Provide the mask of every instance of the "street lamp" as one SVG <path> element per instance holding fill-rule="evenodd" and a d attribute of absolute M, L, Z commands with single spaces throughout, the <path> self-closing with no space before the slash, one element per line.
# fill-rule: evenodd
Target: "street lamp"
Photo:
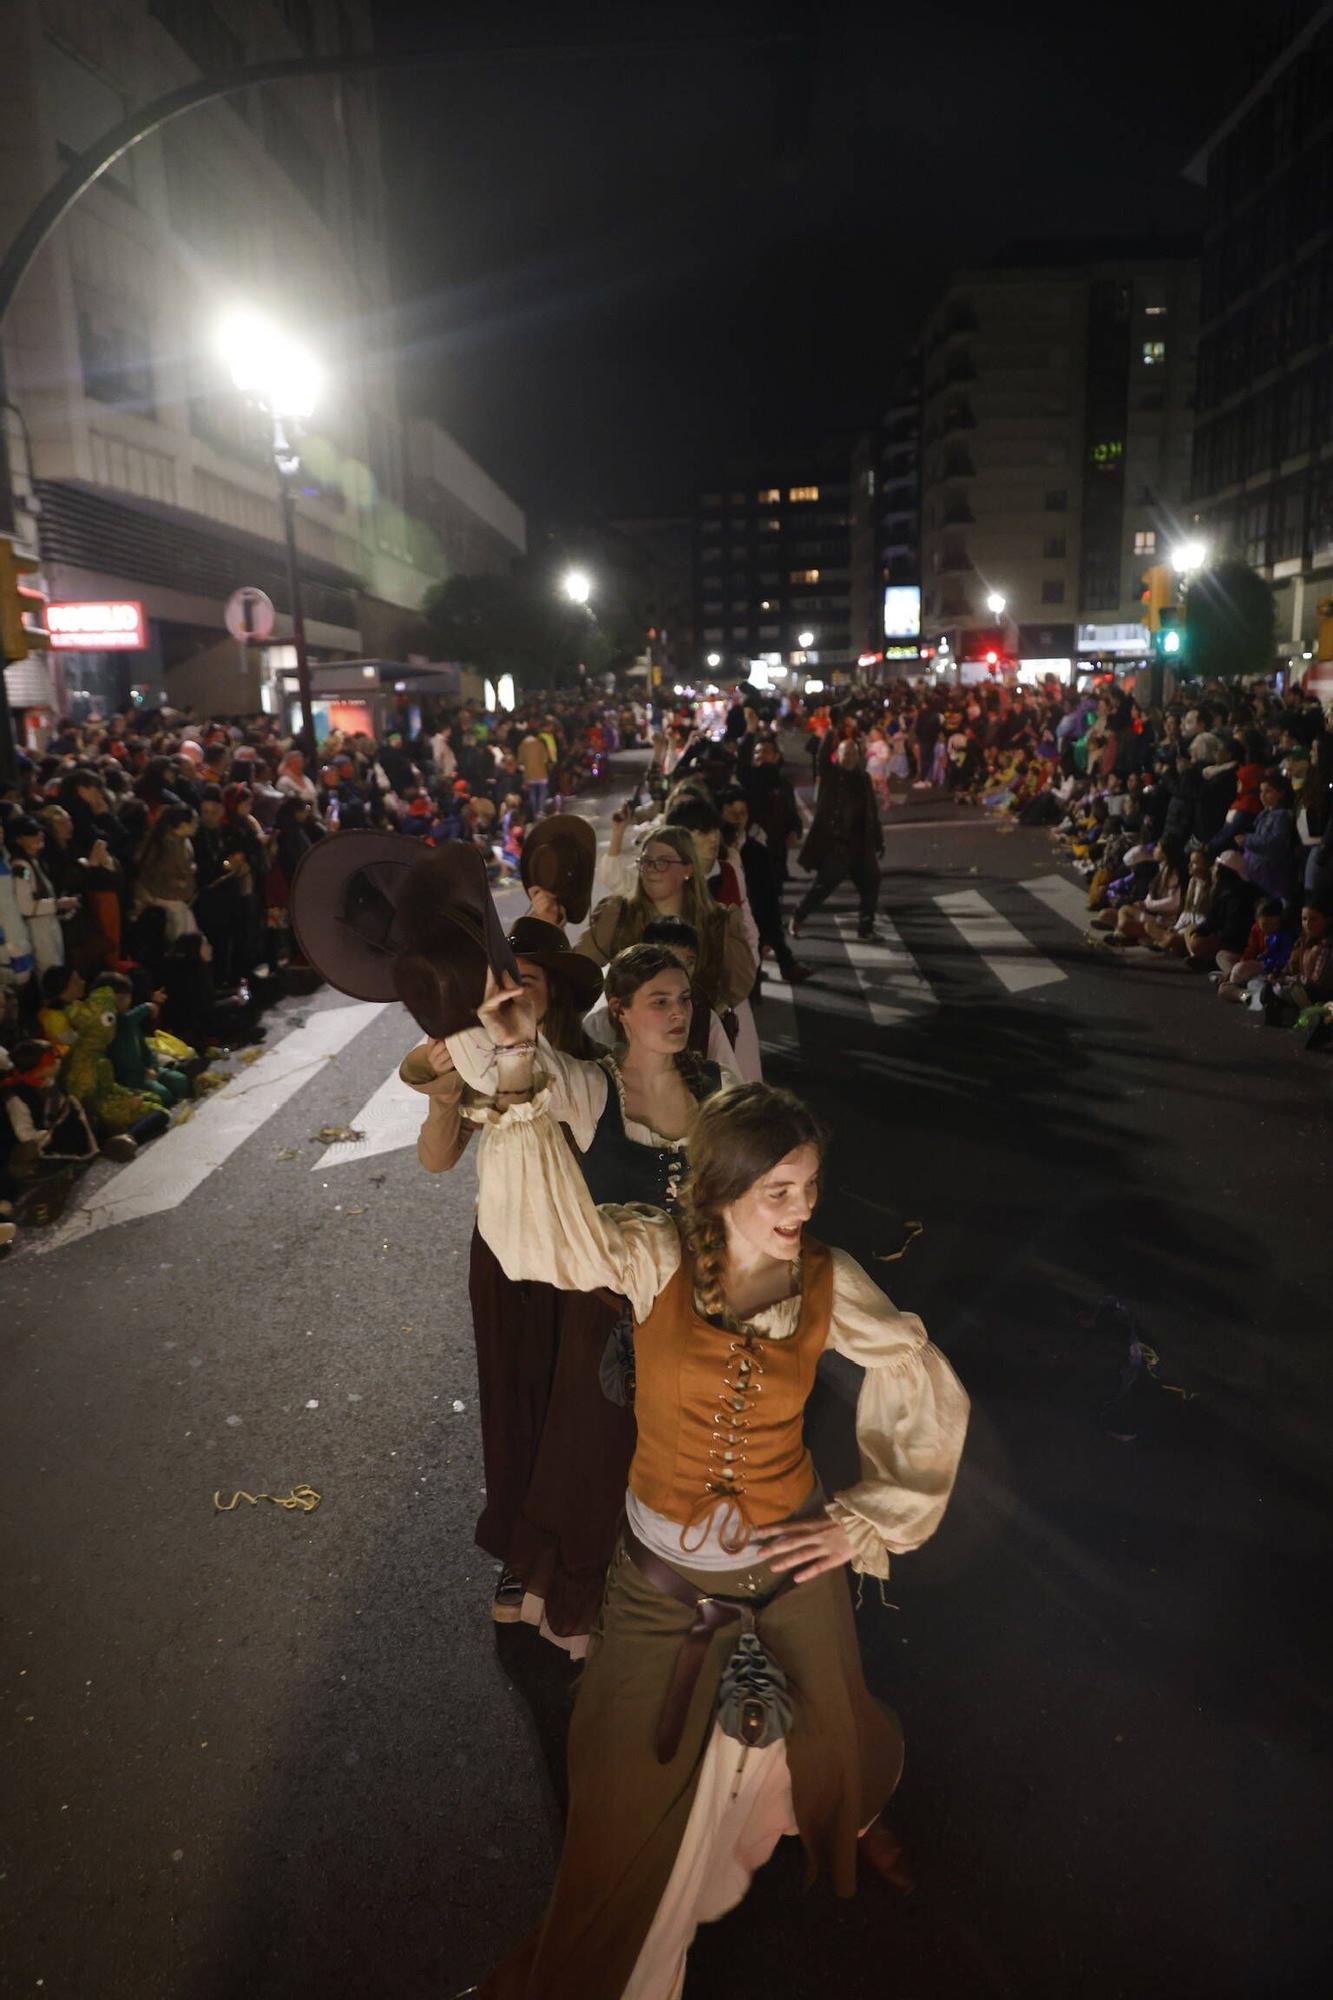
<path fill-rule="evenodd" d="M 810 649 L 815 643 L 815 633 L 808 628 L 798 633 L 798 645 L 804 650 Z"/>
<path fill-rule="evenodd" d="M 998 618 L 1004 613 L 1007 603 L 1006 597 L 998 591 L 991 591 L 986 598 L 986 605 L 989 612 Z"/>
<path fill-rule="evenodd" d="M 1187 578 L 1205 565 L 1208 555 L 1207 545 L 1201 539 L 1193 539 L 1180 544 L 1172 553 L 1170 559 L 1173 569 L 1183 578 Z"/>
<path fill-rule="evenodd" d="M 288 433 L 288 425 L 307 419 L 315 408 L 324 374 L 314 355 L 260 314 L 244 310 L 231 315 L 223 324 L 220 343 L 236 388 L 264 407 L 272 422 L 272 446 L 284 522 L 292 629 L 303 730 L 313 756 L 316 747 L 312 691 L 303 614 L 296 535 L 295 495 L 291 483 L 300 469 L 300 454 Z"/>
<path fill-rule="evenodd" d="M 706 663 L 709 668 L 714 669 L 719 668 L 722 662 L 720 653 L 714 652 L 710 652 L 706 657 Z"/>
<path fill-rule="evenodd" d="M 563 594 L 569 601 L 577 605 L 584 606 L 588 604 L 592 594 L 592 582 L 586 572 L 573 567 L 564 574 L 560 587 Z"/>

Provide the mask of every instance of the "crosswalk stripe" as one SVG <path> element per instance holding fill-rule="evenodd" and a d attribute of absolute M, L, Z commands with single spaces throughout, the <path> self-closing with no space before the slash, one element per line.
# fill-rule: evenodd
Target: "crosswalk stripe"
<path fill-rule="evenodd" d="M 983 961 L 1010 993 L 1021 993 L 1066 980 L 1066 973 L 1039 954 L 1024 934 L 1001 915 L 977 890 L 963 890 L 935 896 L 933 900 L 949 919 L 965 942 L 977 951 Z"/>
<path fill-rule="evenodd" d="M 325 1150 L 314 1163 L 313 1171 L 349 1164 L 414 1145 L 426 1112 L 426 1099 L 401 1081 L 396 1063 L 394 1069 L 350 1122 L 352 1128 L 366 1134 L 362 1141 L 336 1143 Z"/>
<path fill-rule="evenodd" d="M 1023 889 L 1081 932 L 1086 930 L 1089 922 L 1089 913 L 1085 891 L 1061 876 L 1054 874 L 1021 882 Z"/>
<path fill-rule="evenodd" d="M 385 1003 L 356 1003 L 322 1009 L 268 1050 L 221 1091 L 199 1104 L 192 1119 L 150 1146 L 87 1199 L 37 1251 L 43 1255 L 101 1229 L 174 1209 L 328 1062 L 385 1010 Z"/>

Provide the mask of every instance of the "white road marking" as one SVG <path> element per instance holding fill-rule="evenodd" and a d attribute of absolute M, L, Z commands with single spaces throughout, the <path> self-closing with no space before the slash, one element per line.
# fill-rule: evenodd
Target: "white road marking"
<path fill-rule="evenodd" d="M 1061 876 L 1055 874 L 1023 881 L 1021 886 L 1053 912 L 1074 926 L 1081 932 L 1086 931 L 1090 918 L 1085 891 Z"/>
<path fill-rule="evenodd" d="M 948 917 L 964 941 L 977 951 L 986 965 L 1011 993 L 1021 993 L 1066 980 L 1066 973 L 1039 954 L 1024 934 L 1008 921 L 977 890 L 963 890 L 935 896 L 934 901 Z"/>
<path fill-rule="evenodd" d="M 176 1208 L 333 1057 L 385 1010 L 387 1003 L 356 1003 L 322 1009 L 242 1072 L 225 1089 L 199 1103 L 191 1120 L 152 1144 L 97 1191 L 37 1251 L 42 1255 L 96 1231 Z"/>
<path fill-rule="evenodd" d="M 414 1145 L 427 1111 L 427 1100 L 401 1080 L 396 1066 L 374 1094 L 349 1122 L 353 1129 L 364 1131 L 366 1139 L 356 1142 L 339 1142 L 327 1148 L 314 1163 L 313 1171 L 349 1164 Z"/>
<path fill-rule="evenodd" d="M 938 1003 L 932 988 L 917 967 L 890 919 L 882 916 L 877 920 L 881 936 L 878 940 L 861 940 L 854 935 L 855 917 L 842 914 L 834 918 L 848 959 L 854 970 L 874 1023 L 880 1026 L 892 1025 Z"/>

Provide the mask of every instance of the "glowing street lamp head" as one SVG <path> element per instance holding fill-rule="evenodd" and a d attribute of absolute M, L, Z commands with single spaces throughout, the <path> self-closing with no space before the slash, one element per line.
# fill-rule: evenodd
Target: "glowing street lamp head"
<path fill-rule="evenodd" d="M 709 668 L 716 669 L 721 665 L 721 655 L 716 652 L 710 652 L 706 657 L 706 663 Z"/>
<path fill-rule="evenodd" d="M 987 609 L 996 617 L 1001 616 L 1006 608 L 1007 601 L 1004 595 L 997 591 L 991 591 L 986 598 Z"/>
<path fill-rule="evenodd" d="M 585 571 L 575 568 L 566 572 L 561 581 L 561 591 L 568 600 L 577 605 L 587 605 L 592 595 L 592 581 Z"/>
<path fill-rule="evenodd" d="M 1204 566 L 1207 560 L 1207 546 L 1202 540 L 1192 539 L 1181 544 L 1171 553 L 1171 565 L 1179 575 L 1191 574 Z"/>
<path fill-rule="evenodd" d="M 810 649 L 814 644 L 816 635 L 811 629 L 805 629 L 798 633 L 798 644 L 803 649 Z"/>
<path fill-rule="evenodd" d="M 220 332 L 220 347 L 237 390 L 257 398 L 274 416 L 302 419 L 310 416 L 319 398 L 324 375 L 314 354 L 259 313 L 243 310 L 228 316 Z"/>

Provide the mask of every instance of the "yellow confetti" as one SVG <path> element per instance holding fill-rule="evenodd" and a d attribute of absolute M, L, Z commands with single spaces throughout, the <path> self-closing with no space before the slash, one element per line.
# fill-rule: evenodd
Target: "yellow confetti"
<path fill-rule="evenodd" d="M 304 1484 L 294 1486 L 288 1496 L 278 1496 L 266 1492 L 255 1495 L 242 1490 L 233 1493 L 229 1501 L 224 1501 L 221 1492 L 214 1492 L 213 1503 L 216 1511 L 229 1512 L 234 1510 L 242 1498 L 253 1506 L 263 1499 L 285 1510 L 298 1510 L 311 1514 L 321 1503 L 322 1495 L 309 1486 Z"/>

